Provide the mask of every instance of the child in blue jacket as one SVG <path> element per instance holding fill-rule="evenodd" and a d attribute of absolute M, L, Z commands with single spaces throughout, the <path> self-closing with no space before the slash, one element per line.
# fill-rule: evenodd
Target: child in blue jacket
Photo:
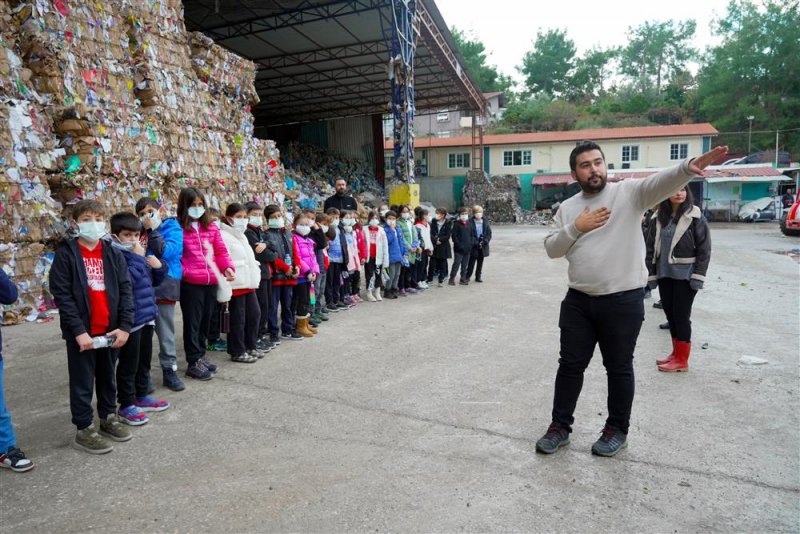
<path fill-rule="evenodd" d="M 158 202 L 152 198 L 144 197 L 137 202 L 135 209 L 145 229 L 142 237 L 147 237 L 146 254 L 153 255 L 167 264 L 167 273 L 160 284 L 154 284 L 158 313 L 155 324 L 155 328 L 159 343 L 159 360 L 162 370 L 164 386 L 173 391 L 181 391 L 186 387 L 177 374 L 177 359 L 175 343 L 175 329 L 174 320 L 176 303 L 180 300 L 180 286 L 182 275 L 181 258 L 183 251 L 183 230 L 175 218 L 164 219 L 164 208 L 159 206 Z"/>
<path fill-rule="evenodd" d="M 2 337 L 0 334 L 0 467 L 10 469 L 16 472 L 24 472 L 33 469 L 34 465 L 17 446 L 16 440 L 10 416 L 5 403 L 3 379 Z M 13 304 L 18 298 L 17 288 L 2 269 L 0 269 L 0 304 Z"/>
<path fill-rule="evenodd" d="M 150 363 L 152 356 L 152 344 L 141 345 L 142 334 L 147 329 L 147 334 L 152 340 L 152 330 L 158 313 L 153 285 L 157 285 L 164 279 L 167 268 L 155 255 L 146 256 L 146 250 L 141 246 L 140 239 L 142 225 L 135 213 L 121 212 L 112 216 L 110 222 L 113 246 L 121 250 L 126 260 L 131 281 L 134 305 L 134 320 L 128 341 L 120 350 L 116 373 L 118 402 L 120 406 L 118 413 L 120 421 L 132 426 L 137 426 L 147 423 L 149 419 L 145 412 L 157 412 L 165 410 L 169 407 L 169 402 L 151 397 L 148 392 L 150 381 Z"/>
<path fill-rule="evenodd" d="M 394 299 L 398 298 L 399 291 L 398 287 L 402 265 L 408 266 L 408 250 L 406 247 L 403 234 L 401 229 L 397 227 L 397 214 L 390 210 L 384 214 L 385 223 L 384 230 L 387 236 L 389 256 L 389 280 L 386 284 L 384 290 L 384 297 L 390 299 Z"/>

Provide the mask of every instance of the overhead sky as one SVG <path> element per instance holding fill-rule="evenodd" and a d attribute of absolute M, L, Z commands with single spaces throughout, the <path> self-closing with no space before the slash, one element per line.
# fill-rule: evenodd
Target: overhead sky
<path fill-rule="evenodd" d="M 702 51 L 717 40 L 712 34 L 712 21 L 727 13 L 728 0 L 676 0 L 655 2 L 638 0 L 614 0 L 607 2 L 591 0 L 434 0 L 450 29 L 454 26 L 481 40 L 489 53 L 488 64 L 497 66 L 502 73 L 513 76 L 518 82 L 522 79 L 515 67 L 521 64 L 524 53 L 531 50 L 538 30 L 557 29 L 566 30 L 568 37 L 574 41 L 579 55 L 594 46 L 602 47 L 623 46 L 627 43 L 627 29 L 647 21 L 684 20 L 692 18 L 698 23 L 693 45 Z"/>

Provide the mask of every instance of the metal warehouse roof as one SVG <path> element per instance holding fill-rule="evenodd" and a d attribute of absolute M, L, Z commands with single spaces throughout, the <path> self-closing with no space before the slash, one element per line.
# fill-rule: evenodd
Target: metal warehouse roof
<path fill-rule="evenodd" d="M 787 178 L 780 170 L 770 166 L 758 165 L 729 165 L 709 167 L 704 178 L 710 183 L 714 183 L 731 181 L 744 182 L 780 181 Z M 539 174 L 532 179 L 532 184 L 537 186 L 552 185 L 567 185 L 575 181 L 570 173 Z M 608 180 L 614 182 L 632 178 L 639 179 L 651 176 L 662 169 L 647 169 L 643 170 L 618 171 L 614 170 L 608 171 Z"/>
<path fill-rule="evenodd" d="M 504 145 L 565 142 L 575 142 L 583 140 L 592 140 L 597 141 L 606 140 L 669 137 L 690 136 L 716 136 L 719 132 L 709 123 L 675 125 L 615 128 L 593 129 L 566 131 L 543 132 L 491 135 L 484 135 L 484 145 Z M 416 142 L 416 148 L 458 147 L 472 145 L 472 138 L 468 136 L 447 138 L 419 138 Z M 391 149 L 393 145 L 392 141 L 386 141 L 385 149 Z"/>
<path fill-rule="evenodd" d="M 258 70 L 256 83 L 261 102 L 252 112 L 264 126 L 313 120 L 388 112 L 391 98 L 391 86 L 388 76 L 393 18 L 392 0 L 280 0 L 184 0 L 184 14 L 188 30 L 205 32 L 219 44 L 256 63 Z M 447 108 L 484 109 L 485 101 L 467 72 L 460 67 L 465 63 L 455 52 L 452 37 L 433 0 L 416 0 L 419 23 L 415 65 L 416 106 L 418 110 Z"/>

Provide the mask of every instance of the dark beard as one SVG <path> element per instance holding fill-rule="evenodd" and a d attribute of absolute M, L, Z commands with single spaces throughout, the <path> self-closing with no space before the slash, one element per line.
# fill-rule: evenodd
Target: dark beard
<path fill-rule="evenodd" d="M 578 181 L 580 187 L 584 193 L 591 194 L 595 194 L 601 192 L 605 187 L 607 182 L 607 178 L 603 176 L 599 176 L 601 179 L 601 183 L 597 186 L 591 185 L 588 180 L 586 183 Z M 590 181 L 594 176 L 589 179 Z"/>
<path fill-rule="evenodd" d="M 337 191 L 336 194 L 337 196 L 341 197 L 345 196 L 345 192 L 343 192 Z"/>

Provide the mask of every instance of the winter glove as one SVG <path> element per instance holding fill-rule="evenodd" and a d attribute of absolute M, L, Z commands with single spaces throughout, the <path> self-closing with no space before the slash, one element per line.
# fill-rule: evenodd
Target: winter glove
<path fill-rule="evenodd" d="M 703 289 L 704 282 L 700 280 L 696 279 L 690 279 L 689 284 L 691 289 L 695 291 L 699 291 L 699 290 Z"/>

